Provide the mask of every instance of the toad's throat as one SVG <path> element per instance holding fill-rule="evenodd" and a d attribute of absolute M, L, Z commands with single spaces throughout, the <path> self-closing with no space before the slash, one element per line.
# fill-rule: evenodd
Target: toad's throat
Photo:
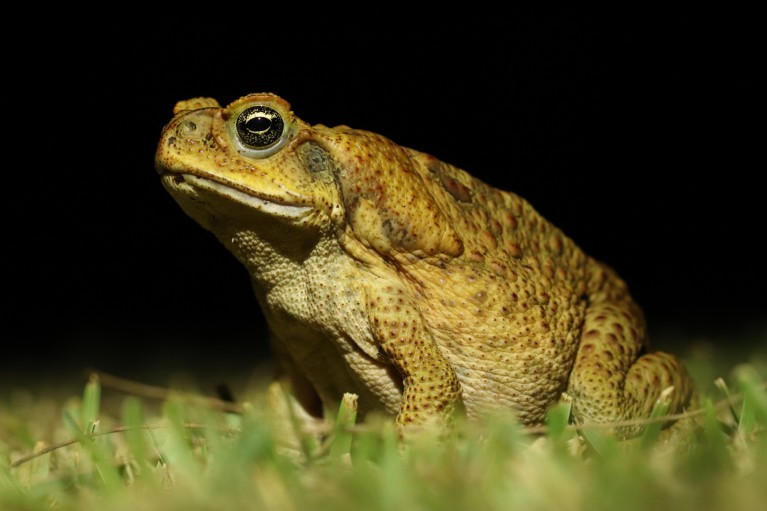
<path fill-rule="evenodd" d="M 272 216 L 290 219 L 297 219 L 303 217 L 312 210 L 311 206 L 282 203 L 270 198 L 260 197 L 254 194 L 245 192 L 223 183 L 210 179 L 186 173 L 163 173 L 161 177 L 166 188 L 186 194 L 193 195 L 201 191 L 214 194 L 226 199 Z"/>

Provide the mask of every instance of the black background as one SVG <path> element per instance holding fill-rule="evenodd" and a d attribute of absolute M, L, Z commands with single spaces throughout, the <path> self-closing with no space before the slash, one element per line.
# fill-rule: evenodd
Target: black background
<path fill-rule="evenodd" d="M 4 187 L 7 338 L 3 372 L 52 379 L 90 366 L 135 378 L 152 369 L 200 373 L 245 370 L 267 357 L 265 328 L 244 269 L 206 232 L 185 216 L 162 187 L 153 168 L 153 154 L 161 129 L 178 99 L 210 95 L 225 104 L 250 92 L 275 92 L 290 102 L 297 115 L 308 122 L 368 129 L 461 167 L 493 185 L 519 193 L 593 255 L 616 267 L 644 308 L 653 332 L 676 331 L 683 338 L 710 337 L 736 343 L 741 329 L 764 320 L 763 111 L 755 77 L 764 60 L 758 57 L 753 13 L 643 12 L 513 11 L 507 15 L 458 15 L 420 19 L 370 6 L 371 12 L 353 20 L 322 16 L 293 19 L 294 13 L 237 12 L 221 19 L 211 13 L 189 20 L 154 20 L 136 24 L 103 22 L 40 31 L 34 38 L 41 50 L 18 56 L 20 66 L 6 78 L 11 106 L 6 112 L 6 162 Z"/>

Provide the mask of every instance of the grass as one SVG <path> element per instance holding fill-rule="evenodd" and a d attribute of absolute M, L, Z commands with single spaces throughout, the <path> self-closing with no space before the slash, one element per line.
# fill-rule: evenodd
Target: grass
<path fill-rule="evenodd" d="M 764 361 L 756 356 L 726 372 L 721 379 L 709 378 L 717 372 L 710 358 L 689 361 L 703 388 L 700 429 L 671 443 L 662 443 L 659 428 L 650 425 L 636 442 L 618 442 L 605 429 L 589 428 L 578 431 L 568 424 L 568 407 L 564 404 L 553 408 L 544 429 L 535 432 L 522 428 L 507 416 L 471 423 L 459 422 L 453 435 L 443 439 L 427 432 L 403 443 L 389 420 L 373 418 L 357 425 L 353 398 L 329 422 L 323 438 L 300 433 L 296 449 L 284 444 L 285 426 L 265 411 L 266 391 L 255 384 L 242 404 L 228 411 L 208 400 L 191 399 L 186 392 L 174 391 L 149 398 L 153 389 L 122 386 L 129 394 L 112 392 L 112 381 L 92 376 L 81 393 L 60 401 L 17 391 L 0 400 L 0 510 L 242 510 L 350 510 L 393 511 L 427 509 L 452 510 L 601 510 L 767 510 L 767 396 Z"/>

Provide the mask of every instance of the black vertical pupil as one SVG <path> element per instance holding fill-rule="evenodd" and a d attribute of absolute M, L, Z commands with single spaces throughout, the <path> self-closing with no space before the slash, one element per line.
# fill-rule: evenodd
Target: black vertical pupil
<path fill-rule="evenodd" d="M 242 143 L 253 148 L 265 148 L 271 146 L 282 138 L 284 127 L 284 121 L 278 112 L 271 108 L 261 105 L 248 108 L 239 114 L 236 123 L 237 134 Z"/>

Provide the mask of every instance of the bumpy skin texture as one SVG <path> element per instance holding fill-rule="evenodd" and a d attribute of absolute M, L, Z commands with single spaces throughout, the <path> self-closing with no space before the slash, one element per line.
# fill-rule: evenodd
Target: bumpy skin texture
<path fill-rule="evenodd" d="M 211 232 L 248 268 L 256 295 L 270 327 L 274 352 L 283 366 L 293 394 L 306 412 L 315 415 L 338 402 L 344 392 L 357 392 L 361 413 L 377 410 L 392 413 L 400 425 L 449 422 L 459 407 L 471 418 L 501 410 L 513 410 L 524 424 L 538 424 L 564 393 L 572 400 L 572 418 L 578 422 L 608 422 L 648 416 L 661 391 L 672 385 L 670 412 L 682 411 L 692 399 L 692 384 L 682 364 L 666 353 L 646 354 L 647 338 L 643 316 L 621 279 L 610 269 L 582 252 L 579 247 L 517 195 L 497 190 L 433 156 L 405 148 L 377 134 L 344 127 L 310 126 L 294 116 L 288 103 L 272 94 L 251 94 L 223 108 L 210 98 L 196 98 L 178 103 L 157 147 L 156 166 L 168 191 L 190 216 Z"/>

